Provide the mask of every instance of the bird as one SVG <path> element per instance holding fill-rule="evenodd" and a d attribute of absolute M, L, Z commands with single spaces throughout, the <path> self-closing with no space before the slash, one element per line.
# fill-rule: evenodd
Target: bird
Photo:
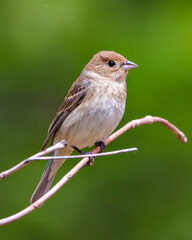
<path fill-rule="evenodd" d="M 113 51 L 100 51 L 92 57 L 92 58 L 82 71 L 77 80 L 73 83 L 66 96 L 62 105 L 59 109 L 48 130 L 48 134 L 41 150 L 45 150 L 51 139 L 52 139 L 51 144 L 54 145 L 64 139 L 69 144 L 64 148 L 56 150 L 52 155 L 57 156 L 70 156 L 74 149 L 73 146 L 77 149 L 82 149 L 86 147 L 90 147 L 94 145 L 100 145 L 102 150 L 105 147 L 104 142 L 111 133 L 116 129 L 124 114 L 127 94 L 126 79 L 129 70 L 138 67 L 138 65 L 128 60 L 121 55 Z M 38 185 L 31 198 L 31 204 L 35 202 L 45 194 L 47 193 L 56 174 L 56 173 L 66 159 L 64 160 L 49 160 L 49 161 L 41 178 Z"/>

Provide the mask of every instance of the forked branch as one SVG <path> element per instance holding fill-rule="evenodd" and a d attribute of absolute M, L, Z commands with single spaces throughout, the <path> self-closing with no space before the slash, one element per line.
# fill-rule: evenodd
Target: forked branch
<path fill-rule="evenodd" d="M 0 220 L 0 225 L 4 225 L 17 220 L 18 219 L 28 214 L 40 206 L 53 195 L 67 182 L 89 161 L 89 158 L 86 156 L 62 178 L 59 182 L 42 197 L 34 203 L 18 213 L 4 219 Z M 134 120 L 128 123 L 123 127 L 114 133 L 107 139 L 106 138 L 105 144 L 107 145 L 115 139 L 131 128 L 133 128 L 141 125 L 150 124 L 157 122 L 163 125 L 173 132 L 175 134 L 179 141 L 186 143 L 187 139 L 183 132 L 182 132 L 172 124 L 170 123 L 166 120 L 162 118 L 158 117 L 147 116 L 145 117 L 140 119 Z M 34 159 L 38 157 L 42 156 L 59 148 L 63 147 L 65 147 L 66 143 L 67 142 L 60 142 L 57 146 L 55 145 L 50 148 L 46 149 L 47 152 L 41 152 L 22 162 L 16 166 L 0 174 L 0 178 L 2 179 L 20 169 L 30 162 Z M 91 152 L 94 154 L 98 153 L 100 151 L 100 147 L 98 146 Z"/>
<path fill-rule="evenodd" d="M 43 156 L 52 152 L 58 149 L 65 147 L 67 144 L 65 140 L 61 140 L 63 141 L 59 142 L 56 144 L 34 155 L 29 158 L 24 160 L 18 164 L 8 170 L 4 171 L 5 172 L 0 173 L 0 179 L 3 179 L 21 169 L 33 161 L 32 159 L 31 161 L 31 159 Z"/>

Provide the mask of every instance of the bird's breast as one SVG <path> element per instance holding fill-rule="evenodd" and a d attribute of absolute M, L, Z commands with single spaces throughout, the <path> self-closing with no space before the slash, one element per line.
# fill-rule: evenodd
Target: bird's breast
<path fill-rule="evenodd" d="M 80 148 L 94 145 L 96 141 L 103 141 L 112 133 L 119 123 L 123 116 L 125 108 L 125 103 L 126 97 L 122 94 L 126 94 L 125 89 L 118 85 L 113 86 L 109 85 L 100 86 L 96 85 L 97 86 L 91 88 L 87 94 L 84 100 L 64 121 L 58 132 L 57 136 L 59 133 L 61 139 L 63 138 L 70 143 Z"/>

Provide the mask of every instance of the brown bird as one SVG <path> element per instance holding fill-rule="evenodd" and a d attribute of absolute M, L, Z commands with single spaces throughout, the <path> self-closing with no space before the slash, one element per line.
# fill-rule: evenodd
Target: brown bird
<path fill-rule="evenodd" d="M 129 61 L 121 55 L 111 51 L 101 51 L 95 55 L 85 67 L 78 78 L 71 87 L 63 103 L 51 124 L 48 131 L 48 135 L 42 148 L 42 150 L 46 148 L 51 138 L 52 138 L 52 144 L 55 144 L 63 139 L 65 139 L 68 143 L 67 147 L 55 151 L 54 156 L 62 156 L 70 155 L 74 150 L 71 146 L 73 145 L 80 149 L 100 143 L 104 142 L 109 135 L 116 129 L 124 114 L 127 92 L 125 80 L 129 70 L 138 66 L 134 63 Z M 65 160 L 50 160 L 47 165 L 45 170 L 36 189 L 31 198 L 31 203 L 34 203 L 48 191 L 56 173 Z"/>

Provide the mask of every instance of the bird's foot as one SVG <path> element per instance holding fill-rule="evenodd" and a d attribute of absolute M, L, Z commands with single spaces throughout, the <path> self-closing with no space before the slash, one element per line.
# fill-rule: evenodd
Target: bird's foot
<path fill-rule="evenodd" d="M 84 167 L 88 167 L 93 166 L 94 162 L 95 162 L 94 157 L 89 157 L 89 158 L 88 162 L 84 165 Z M 84 154 L 92 154 L 92 152 L 90 151 L 88 152 L 84 152 Z"/>
<path fill-rule="evenodd" d="M 75 146 L 70 146 L 79 153 L 83 155 L 92 154 L 92 152 L 91 151 L 87 152 L 84 152 L 80 150 L 80 149 Z M 91 166 L 93 166 L 94 162 L 94 157 L 89 157 L 89 161 L 86 163 L 84 167 Z"/>
<path fill-rule="evenodd" d="M 98 141 L 95 143 L 95 147 L 99 146 L 101 149 L 100 153 L 101 152 L 103 152 L 105 150 L 106 146 L 104 142 L 102 141 Z"/>

